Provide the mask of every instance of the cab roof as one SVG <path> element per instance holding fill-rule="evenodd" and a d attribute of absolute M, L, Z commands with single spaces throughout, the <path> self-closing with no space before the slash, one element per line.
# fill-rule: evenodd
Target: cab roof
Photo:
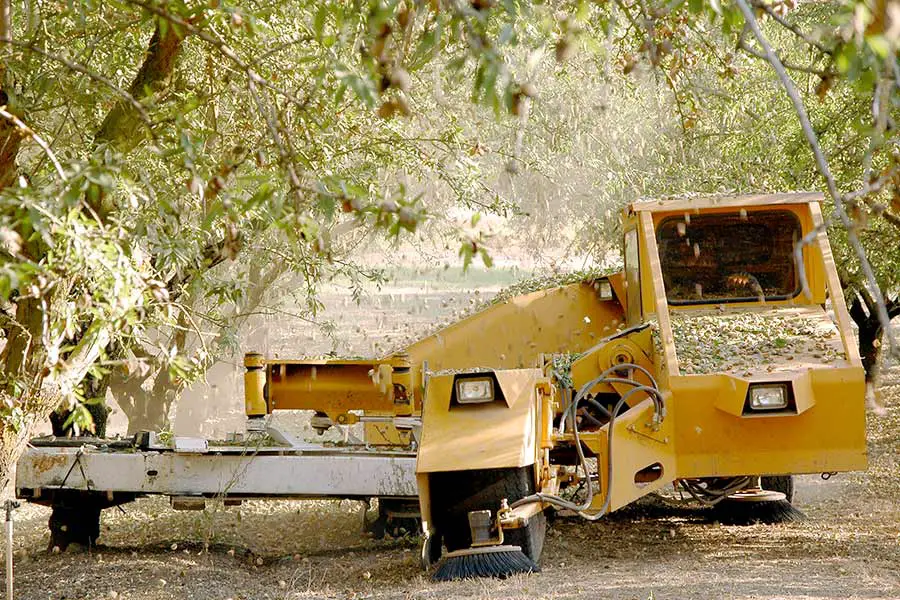
<path fill-rule="evenodd" d="M 628 213 L 641 212 L 661 212 L 689 210 L 698 210 L 710 208 L 720 208 L 796 204 L 820 202 L 824 199 L 824 194 L 819 192 L 792 192 L 786 193 L 735 195 L 706 195 L 684 196 L 655 200 L 643 200 L 632 203 L 628 207 Z"/>

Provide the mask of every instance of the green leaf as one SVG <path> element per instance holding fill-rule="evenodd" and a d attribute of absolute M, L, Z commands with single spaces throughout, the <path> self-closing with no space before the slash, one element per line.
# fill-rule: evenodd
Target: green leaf
<path fill-rule="evenodd" d="M 840 72 L 845 74 L 849 71 L 856 57 L 856 47 L 851 44 L 843 44 L 838 47 L 835 57 L 835 65 Z"/>
<path fill-rule="evenodd" d="M 374 88 L 369 80 L 351 72 L 343 75 L 341 81 L 356 93 L 357 96 L 367 108 L 372 109 L 377 105 L 377 98 Z"/>
<path fill-rule="evenodd" d="M 323 33 L 326 20 L 328 16 L 328 4 L 322 2 L 315 14 L 313 24 L 313 29 L 316 39 L 321 40 L 323 37 Z"/>
<path fill-rule="evenodd" d="M 738 32 L 742 30 L 744 25 L 744 19 L 743 15 L 739 9 L 733 6 L 730 6 L 722 11 L 723 23 L 723 29 L 726 34 L 730 34 L 733 32 Z"/>
<path fill-rule="evenodd" d="M 479 253 L 481 257 L 483 263 L 485 267 L 490 268 L 493 266 L 493 262 L 488 252 L 485 248 L 481 248 Z"/>
<path fill-rule="evenodd" d="M 409 66 L 414 70 L 421 68 L 433 59 L 435 49 L 439 47 L 442 31 L 442 24 L 439 20 L 433 28 L 425 32 L 421 37 L 412 56 Z"/>
<path fill-rule="evenodd" d="M 468 268 L 471 264 L 474 256 L 475 251 L 473 247 L 473 242 L 465 241 L 461 246 L 459 252 L 459 256 L 463 258 L 463 272 L 466 272 Z"/>
<path fill-rule="evenodd" d="M 884 35 L 877 34 L 875 35 L 870 35 L 866 36 L 866 42 L 869 47 L 879 58 L 884 59 L 890 54 L 890 44 Z"/>
<path fill-rule="evenodd" d="M 476 69 L 473 80 L 473 85 L 471 99 L 472 103 L 478 103 L 480 98 L 482 97 L 483 84 L 485 77 L 485 73 L 486 67 L 484 61 L 480 61 Z"/>

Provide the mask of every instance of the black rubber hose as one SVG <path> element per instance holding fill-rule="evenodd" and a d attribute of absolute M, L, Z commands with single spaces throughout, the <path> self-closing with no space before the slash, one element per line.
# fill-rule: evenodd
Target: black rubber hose
<path fill-rule="evenodd" d="M 558 496 L 546 495 L 538 493 L 521 499 L 512 504 L 511 509 L 527 503 L 543 501 L 567 509 L 576 511 L 582 517 L 589 520 L 596 520 L 605 515 L 611 502 L 611 490 L 613 455 L 613 433 L 615 418 L 631 396 L 639 392 L 644 392 L 652 399 L 658 420 L 665 418 L 665 407 L 664 400 L 653 375 L 644 367 L 631 363 L 623 363 L 606 369 L 596 378 L 583 385 L 563 414 L 560 424 L 560 433 L 564 432 L 567 418 L 571 415 L 573 421 L 572 426 L 577 454 L 586 478 L 588 478 L 588 496 L 584 504 L 580 505 L 570 502 Z M 609 416 L 607 440 L 607 483 L 604 503 L 600 511 L 592 515 L 584 512 L 593 502 L 593 485 L 589 482 L 590 475 L 586 459 L 581 446 L 580 434 L 575 417 L 578 406 L 594 386 L 603 382 L 621 383 L 633 386 L 631 390 L 622 395 Z M 627 378 L 609 377 L 610 373 L 631 368 L 637 369 L 646 375 L 651 383 L 652 387 Z M 589 402 L 598 403 L 590 397 Z"/>

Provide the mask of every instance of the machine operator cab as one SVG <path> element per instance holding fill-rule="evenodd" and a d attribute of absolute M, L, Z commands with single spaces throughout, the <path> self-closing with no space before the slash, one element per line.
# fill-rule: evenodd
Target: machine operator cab
<path fill-rule="evenodd" d="M 821 194 L 793 194 L 700 198 L 634 202 L 624 213 L 624 233 L 626 318 L 629 325 L 650 323 L 654 331 L 655 364 L 662 384 L 669 389 L 678 419 L 676 438 L 683 461 L 678 470 L 683 477 L 709 472 L 714 465 L 719 472 L 753 473 L 764 464 L 768 472 L 798 473 L 820 471 L 823 460 L 846 470 L 865 468 L 864 374 L 827 237 L 822 229 Z M 815 438 L 836 435 L 842 439 L 826 448 Z M 699 434 L 692 424 L 708 423 Z M 792 452 L 782 452 L 788 439 Z M 711 423 L 718 433 L 708 431 Z"/>

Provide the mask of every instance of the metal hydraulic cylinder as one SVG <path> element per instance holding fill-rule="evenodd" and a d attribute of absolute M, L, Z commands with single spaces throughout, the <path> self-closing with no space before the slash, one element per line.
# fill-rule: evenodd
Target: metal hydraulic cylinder
<path fill-rule="evenodd" d="M 265 361 L 262 355 L 254 352 L 245 354 L 244 363 L 246 370 L 244 377 L 245 393 L 245 413 L 248 418 L 263 417 L 268 413 L 265 395 L 266 377 Z"/>

